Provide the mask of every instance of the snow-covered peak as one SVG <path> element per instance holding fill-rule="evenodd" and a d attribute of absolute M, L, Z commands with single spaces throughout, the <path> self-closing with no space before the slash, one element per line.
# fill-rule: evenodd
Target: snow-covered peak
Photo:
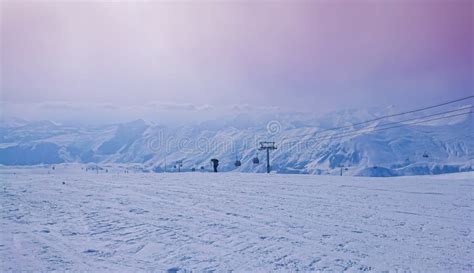
<path fill-rule="evenodd" d="M 472 115 L 435 120 L 429 123 L 410 124 L 423 114 L 377 119 L 382 116 L 400 112 L 392 107 L 381 109 L 350 109 L 317 117 L 313 114 L 297 113 L 244 113 L 232 118 L 222 118 L 193 124 L 166 126 L 140 119 L 125 123 L 103 126 L 78 126 L 57 124 L 50 122 L 26 122 L 22 127 L 4 127 L 1 133 L 0 164 L 11 165 L 27 165 L 45 163 L 76 162 L 89 163 L 130 163 L 143 164 L 144 169 L 165 170 L 172 162 L 183 160 L 182 170 L 209 168 L 209 158 L 219 158 L 221 171 L 254 172 L 265 172 L 264 154 L 258 151 L 258 141 L 275 141 L 278 149 L 271 152 L 272 169 L 277 172 L 288 173 L 339 174 L 342 167 L 345 174 L 358 175 L 394 175 L 453 172 L 472 169 L 474 138 Z M 261 164 L 252 164 L 253 157 L 259 157 Z M 243 164 L 237 168 L 234 164 L 237 158 Z M 447 117 L 448 113 L 437 117 Z M 406 119 L 411 121 L 397 123 Z"/>

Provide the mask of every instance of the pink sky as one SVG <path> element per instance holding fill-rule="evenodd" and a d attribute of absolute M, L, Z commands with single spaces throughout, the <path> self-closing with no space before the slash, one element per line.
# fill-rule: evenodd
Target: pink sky
<path fill-rule="evenodd" d="M 143 104 L 152 101 L 218 105 L 244 104 L 278 106 L 284 108 L 320 112 L 343 108 L 395 104 L 410 106 L 473 94 L 473 1 L 454 0 L 368 1 L 283 1 L 179 2 L 140 2 L 84 1 L 80 2 L 38 1 L 1 1 L 1 100 L 8 103 L 58 101 L 89 103 Z"/>

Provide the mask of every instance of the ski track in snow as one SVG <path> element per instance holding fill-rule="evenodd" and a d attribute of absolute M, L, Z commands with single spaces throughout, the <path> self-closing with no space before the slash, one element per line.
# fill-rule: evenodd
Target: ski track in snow
<path fill-rule="evenodd" d="M 0 178 L 1 231 L 0 246 L 0 271 L 48 271 L 52 270 L 123 271 L 229 271 L 353 271 L 417 270 L 431 272 L 447 271 L 454 272 L 473 272 L 473 196 L 474 178 L 472 173 L 436 176 L 387 178 L 364 178 L 299 175 L 278 175 L 223 173 L 141 174 L 15 174 L 1 173 Z"/>

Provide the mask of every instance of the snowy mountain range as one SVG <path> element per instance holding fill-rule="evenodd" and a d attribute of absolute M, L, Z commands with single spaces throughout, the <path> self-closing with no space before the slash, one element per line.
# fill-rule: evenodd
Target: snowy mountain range
<path fill-rule="evenodd" d="M 414 114 L 359 123 L 398 112 L 393 106 L 382 109 L 348 110 L 329 114 L 321 117 L 303 113 L 241 114 L 232 118 L 227 118 L 180 126 L 165 126 L 157 122 L 137 120 L 128 123 L 93 126 L 70 124 L 60 124 L 50 121 L 26 121 L 19 119 L 4 119 L 0 125 L 0 165 L 22 165 L 55 164 L 70 162 L 97 164 L 135 164 L 145 171 L 176 171 L 179 166 L 181 171 L 210 170 L 210 158 L 220 159 L 219 171 L 252 172 L 266 172 L 266 154 L 258 149 L 259 141 L 275 141 L 278 149 L 269 153 L 273 171 L 280 173 L 329 174 L 338 175 L 385 176 L 433 174 L 468 171 L 472 171 L 474 158 L 473 121 L 472 114 L 459 116 L 420 124 L 398 123 L 404 120 L 413 120 L 428 113 Z M 234 166 L 237 159 L 241 162 L 241 167 Z M 259 160 L 259 165 L 252 162 L 256 156 Z M 336 127 L 340 129 L 327 130 Z"/>

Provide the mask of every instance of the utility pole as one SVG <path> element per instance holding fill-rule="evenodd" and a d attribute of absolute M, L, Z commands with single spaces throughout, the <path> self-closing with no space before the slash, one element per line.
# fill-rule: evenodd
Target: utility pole
<path fill-rule="evenodd" d="M 343 170 L 346 171 L 349 169 L 347 167 L 351 166 L 349 164 L 346 168 L 346 166 L 341 164 L 340 166 L 339 164 L 340 170 L 340 176 L 343 176 Z"/>
<path fill-rule="evenodd" d="M 270 150 L 275 150 L 278 148 L 275 146 L 275 142 L 270 142 L 264 141 L 266 142 L 260 142 L 260 145 L 259 150 L 266 150 L 267 156 L 267 173 L 270 173 L 271 168 L 270 165 Z"/>

